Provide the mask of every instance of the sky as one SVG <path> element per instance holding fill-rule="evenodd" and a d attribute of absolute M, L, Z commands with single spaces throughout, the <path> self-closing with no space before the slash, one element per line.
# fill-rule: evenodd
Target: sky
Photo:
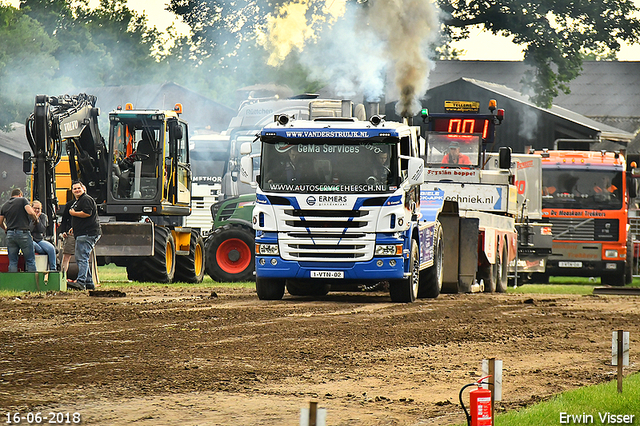
<path fill-rule="evenodd" d="M 453 43 L 453 47 L 464 50 L 465 54 L 460 57 L 464 60 L 523 60 L 522 47 L 512 43 L 507 38 L 495 36 L 478 28 L 471 30 L 469 39 Z M 165 31 L 167 27 L 173 24 L 179 32 L 187 33 L 190 28 L 165 9 L 168 0 L 128 0 L 128 7 L 139 13 L 144 13 L 148 16 L 150 24 L 155 26 L 160 31 Z M 618 55 L 618 59 L 624 61 L 640 61 L 640 44 L 630 46 L 624 44 Z M 19 5 L 19 0 L 9 0 L 8 3 L 16 7 Z M 95 6 L 99 5 L 99 0 L 90 0 L 90 5 Z M 634 0 L 635 4 L 640 6 L 640 0 Z"/>

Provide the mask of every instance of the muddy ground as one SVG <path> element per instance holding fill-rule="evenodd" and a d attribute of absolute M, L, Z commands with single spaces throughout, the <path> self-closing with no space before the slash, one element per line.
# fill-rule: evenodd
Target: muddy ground
<path fill-rule="evenodd" d="M 611 331 L 621 328 L 631 332 L 631 347 L 638 347 L 640 332 L 640 297 L 618 296 L 564 296 L 501 294 L 445 295 L 411 304 L 392 304 L 387 293 L 332 293 L 318 301 L 286 295 L 284 301 L 259 301 L 251 288 L 176 288 L 169 287 L 123 287 L 124 297 L 94 297 L 85 292 L 65 292 L 0 298 L 2 329 L 0 336 L 0 409 L 5 423 L 7 412 L 79 412 L 84 425 L 298 425 L 300 408 L 315 400 L 327 411 L 327 425 L 448 425 L 465 421 L 457 400 L 460 387 L 480 377 L 482 358 L 503 359 L 503 401 L 496 406 L 499 411 L 519 409 L 562 391 L 615 379 L 615 367 L 611 367 Z M 638 371 L 637 355 L 632 351 L 629 373 Z"/>

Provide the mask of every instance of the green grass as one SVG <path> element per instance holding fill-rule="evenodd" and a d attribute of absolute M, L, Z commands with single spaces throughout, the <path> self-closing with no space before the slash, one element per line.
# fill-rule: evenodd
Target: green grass
<path fill-rule="evenodd" d="M 220 283 L 213 280 L 205 274 L 203 282 L 198 284 L 184 283 L 180 283 L 162 284 L 146 282 L 130 282 L 127 278 L 126 268 L 111 264 L 98 267 L 101 288 L 116 288 L 132 286 L 170 286 L 178 288 L 183 287 L 191 287 L 195 286 L 208 288 L 213 287 L 238 287 L 255 288 L 255 282 Z"/>
<path fill-rule="evenodd" d="M 634 374 L 625 378 L 623 382 L 623 393 L 617 393 L 617 380 L 602 384 L 580 388 L 560 394 L 547 401 L 520 410 L 496 415 L 495 426 L 541 426 L 565 424 L 577 424 L 577 421 L 561 423 L 560 418 L 561 412 L 569 415 L 580 416 L 584 414 L 593 416 L 593 421 L 586 424 L 610 424 L 600 420 L 599 413 L 604 415 L 605 413 L 635 415 L 631 424 L 640 425 L 640 374 Z M 468 405 L 468 396 L 464 403 Z"/>

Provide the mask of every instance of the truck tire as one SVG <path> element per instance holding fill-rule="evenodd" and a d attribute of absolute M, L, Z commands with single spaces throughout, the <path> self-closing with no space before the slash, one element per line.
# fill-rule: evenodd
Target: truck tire
<path fill-rule="evenodd" d="M 418 298 L 437 298 L 442 290 L 443 276 L 442 268 L 444 257 L 444 245 L 443 232 L 441 227 L 438 223 L 434 232 L 434 264 L 426 270 L 420 272 L 420 281 L 418 291 Z"/>
<path fill-rule="evenodd" d="M 626 273 L 623 271 L 622 273 L 605 275 L 601 276 L 601 282 L 603 285 L 618 286 L 625 286 L 626 280 Z"/>
<path fill-rule="evenodd" d="M 315 282 L 311 281 L 291 280 L 286 280 L 286 288 L 290 295 L 295 296 L 323 296 L 327 295 L 330 289 L 331 285 L 327 282 Z"/>
<path fill-rule="evenodd" d="M 175 242 L 169 229 L 161 226 L 154 226 L 154 256 L 142 257 L 136 259 L 129 263 L 127 269 L 128 279 L 133 281 L 163 283 L 169 283 L 174 279 L 176 264 L 176 257 Z"/>
<path fill-rule="evenodd" d="M 420 261 L 417 241 L 412 238 L 411 245 L 411 249 L 409 261 L 410 275 L 408 278 L 390 281 L 389 291 L 392 302 L 407 303 L 414 302 L 417 297 L 419 284 L 419 279 L 420 275 L 419 266 Z"/>
<path fill-rule="evenodd" d="M 202 283 L 205 271 L 205 256 L 204 241 L 198 232 L 192 229 L 190 237 L 190 245 L 189 254 L 185 256 L 176 256 L 176 268 L 173 281 L 175 282 L 198 283 Z"/>
<path fill-rule="evenodd" d="M 261 278 L 257 277 L 256 280 L 256 289 L 259 300 L 279 300 L 283 298 L 285 287 L 285 282 L 283 279 L 271 278 Z"/>
<path fill-rule="evenodd" d="M 482 280 L 484 284 L 484 293 L 494 293 L 496 290 L 496 284 L 498 273 L 499 259 L 497 258 L 495 263 L 491 264 L 485 265 L 479 268 L 478 273 L 478 278 Z"/>
<path fill-rule="evenodd" d="M 206 263 L 206 272 L 210 275 L 213 280 L 220 282 L 229 282 L 250 281 L 254 279 L 255 260 L 254 251 L 255 242 L 253 230 L 241 225 L 235 224 L 228 224 L 217 229 L 208 236 L 205 243 Z"/>
<path fill-rule="evenodd" d="M 503 246 L 501 254 L 499 260 L 499 264 L 497 270 L 496 282 L 496 286 L 495 290 L 499 293 L 504 293 L 507 291 L 508 281 L 508 262 L 507 247 L 506 242 Z"/>

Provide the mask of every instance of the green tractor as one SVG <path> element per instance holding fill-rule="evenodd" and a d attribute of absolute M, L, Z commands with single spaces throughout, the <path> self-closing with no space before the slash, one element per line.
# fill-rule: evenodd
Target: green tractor
<path fill-rule="evenodd" d="M 244 194 L 218 202 L 211 206 L 211 210 L 213 221 L 212 231 L 205 240 L 206 266 L 206 272 L 213 280 L 221 282 L 229 282 L 250 281 L 255 279 L 254 232 L 251 221 L 256 197 L 254 192 L 253 194 Z"/>

